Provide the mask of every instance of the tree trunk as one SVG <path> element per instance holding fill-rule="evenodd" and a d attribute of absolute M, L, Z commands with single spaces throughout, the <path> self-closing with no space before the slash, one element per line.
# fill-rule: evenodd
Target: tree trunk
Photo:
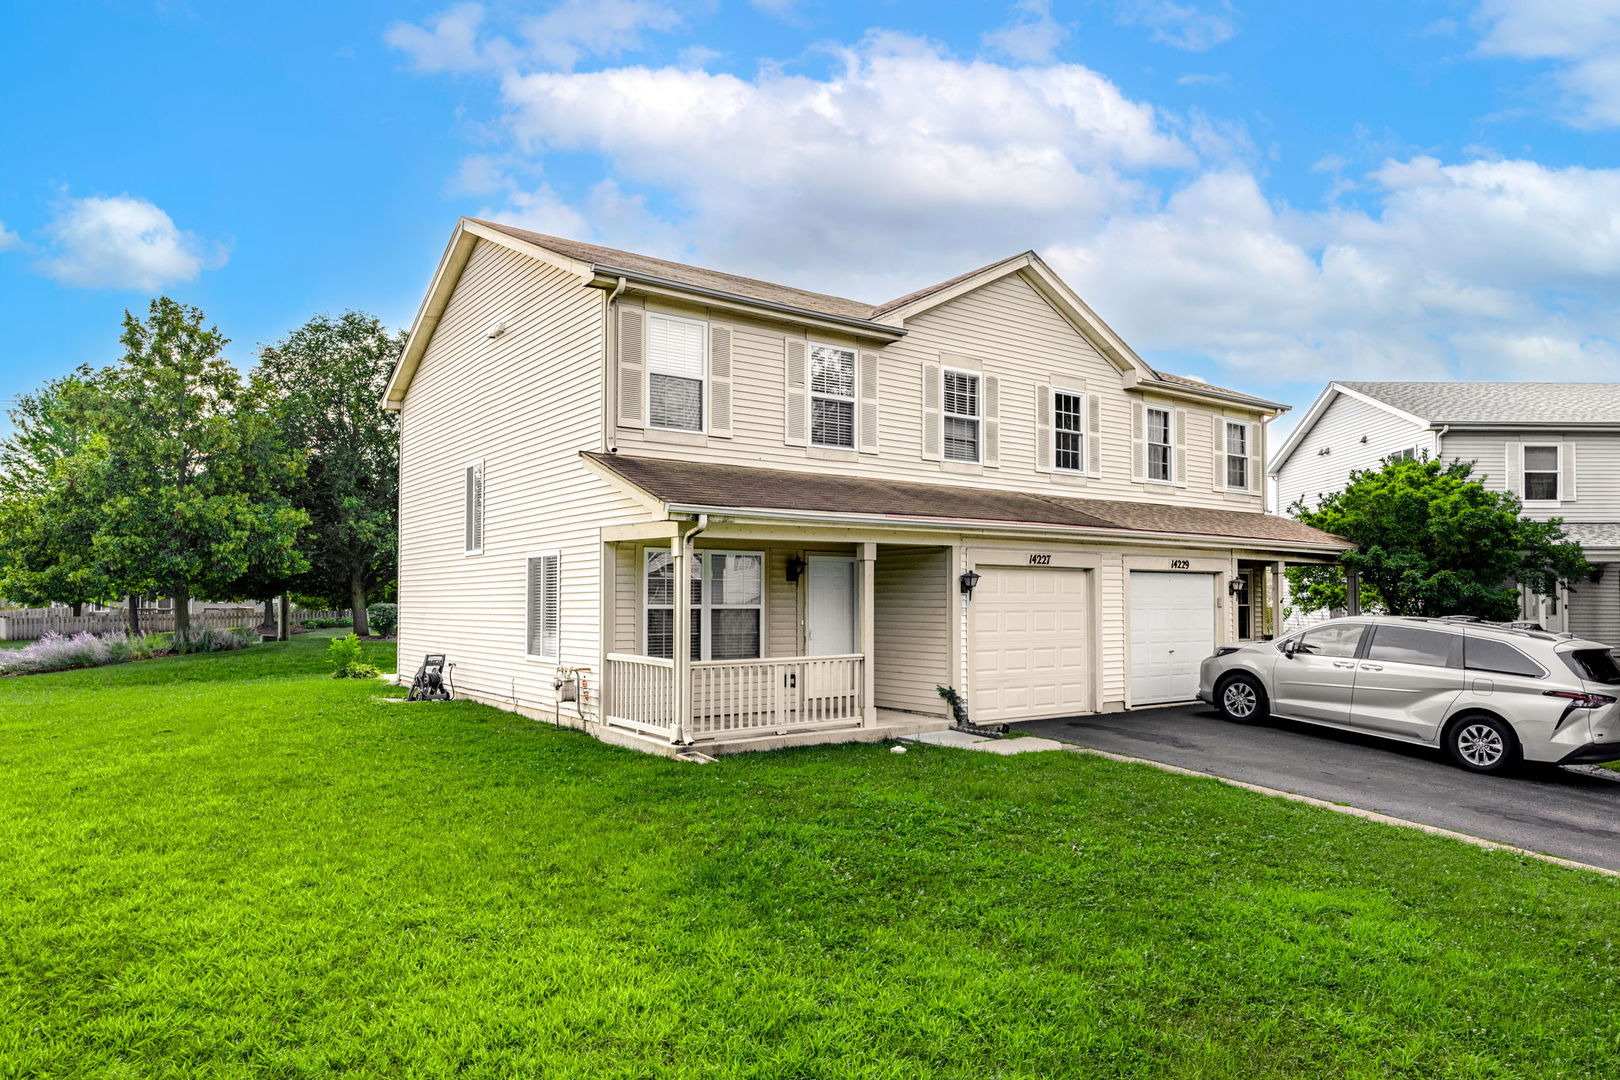
<path fill-rule="evenodd" d="M 135 594 L 127 594 L 126 626 L 128 633 L 132 636 L 139 636 L 141 632 L 139 613 L 140 597 Z"/>
<path fill-rule="evenodd" d="M 284 592 L 278 599 L 277 640 L 284 642 L 290 640 L 290 600 Z"/>
<path fill-rule="evenodd" d="M 350 597 L 353 614 L 353 631 L 360 636 L 369 636 L 369 630 L 366 608 L 366 589 L 361 569 L 355 569 L 351 571 L 350 588 Z"/>
<path fill-rule="evenodd" d="M 271 631 L 276 625 L 275 600 L 273 597 L 263 600 L 263 612 L 262 627 L 265 632 Z"/>
<path fill-rule="evenodd" d="M 190 613 L 189 608 L 190 595 L 188 586 L 183 585 L 173 588 L 172 597 L 175 625 L 173 640 L 176 651 L 181 651 L 182 647 L 191 643 Z"/>

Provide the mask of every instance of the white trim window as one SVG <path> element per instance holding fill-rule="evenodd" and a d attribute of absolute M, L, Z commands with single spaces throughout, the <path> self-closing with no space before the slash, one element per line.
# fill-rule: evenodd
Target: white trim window
<path fill-rule="evenodd" d="M 942 370 L 943 390 L 942 426 L 943 430 L 943 458 L 948 461 L 975 463 L 980 462 L 981 446 L 981 380 L 978 373 L 946 368 Z"/>
<path fill-rule="evenodd" d="M 1557 502 L 1560 498 L 1561 447 L 1556 444 L 1524 444 L 1522 461 L 1523 501 L 1527 503 L 1544 502 Z"/>
<path fill-rule="evenodd" d="M 1173 420 L 1171 410 L 1149 405 L 1145 409 L 1146 476 L 1150 482 L 1174 483 Z"/>
<path fill-rule="evenodd" d="M 856 440 L 857 353 L 855 349 L 823 344 L 810 343 L 810 441 L 814 446 L 855 449 Z"/>
<path fill-rule="evenodd" d="M 481 554 L 484 546 L 485 492 L 485 472 L 484 463 L 482 459 L 469 463 L 464 468 L 464 554 Z"/>
<path fill-rule="evenodd" d="M 646 353 L 648 425 L 658 429 L 703 432 L 706 424 L 707 348 L 708 327 L 705 322 L 657 313 L 648 313 L 646 320 Z"/>
<path fill-rule="evenodd" d="M 1225 469 L 1226 485 L 1229 489 L 1245 491 L 1250 490 L 1249 457 L 1250 424 L 1229 420 L 1224 422 L 1225 434 Z"/>
<path fill-rule="evenodd" d="M 762 552 L 698 551 L 692 556 L 690 657 L 694 660 L 756 659 L 762 656 L 763 632 L 764 557 Z M 645 560 L 645 655 L 668 658 L 672 656 L 674 622 L 672 557 L 668 550 L 648 549 Z"/>
<path fill-rule="evenodd" d="M 1052 422 L 1053 450 L 1052 466 L 1055 471 L 1078 473 L 1086 473 L 1085 418 L 1087 403 L 1085 393 L 1052 388 Z"/>
<path fill-rule="evenodd" d="M 560 552 L 550 551 L 531 556 L 527 560 L 527 607 L 528 611 L 527 650 L 529 655 L 543 659 L 557 660 L 560 655 Z"/>

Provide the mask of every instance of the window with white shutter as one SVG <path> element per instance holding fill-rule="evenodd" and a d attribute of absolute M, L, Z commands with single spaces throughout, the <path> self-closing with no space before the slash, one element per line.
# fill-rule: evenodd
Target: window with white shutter
<path fill-rule="evenodd" d="M 1557 502 L 1560 498 L 1560 446 L 1556 444 L 1525 444 L 1522 449 L 1523 489 L 1523 501 L 1527 503 L 1536 502 Z"/>
<path fill-rule="evenodd" d="M 1174 481 L 1173 464 L 1172 415 L 1169 409 L 1146 406 L 1145 411 L 1146 478 L 1151 481 L 1169 483 Z"/>
<path fill-rule="evenodd" d="M 945 460 L 977 463 L 980 459 L 980 378 L 977 373 L 947 369 L 943 370 L 942 422 L 943 426 L 943 456 Z"/>
<path fill-rule="evenodd" d="M 1052 389 L 1052 439 L 1053 467 L 1055 471 L 1083 473 L 1087 470 L 1085 446 L 1086 394 L 1059 389 Z"/>
<path fill-rule="evenodd" d="M 527 560 L 528 572 L 528 654 L 544 659 L 557 659 L 560 655 L 560 553 L 546 552 L 531 557 Z"/>
<path fill-rule="evenodd" d="M 705 386 L 707 374 L 707 324 L 701 321 L 654 313 L 646 315 L 645 360 L 647 375 L 648 425 L 654 428 L 703 432 L 705 423 Z"/>
<path fill-rule="evenodd" d="M 856 445 L 857 369 L 857 354 L 854 349 L 811 343 L 809 351 L 810 410 L 811 444 L 818 446 L 854 449 Z"/>
<path fill-rule="evenodd" d="M 1252 479 L 1250 475 L 1250 444 L 1251 432 L 1250 425 L 1244 422 L 1224 421 L 1225 461 L 1225 480 L 1228 489 L 1246 491 L 1250 489 Z"/>
<path fill-rule="evenodd" d="M 484 464 L 481 460 L 467 464 L 464 469 L 464 551 L 468 554 L 481 554 L 484 544 L 484 524 L 485 502 Z"/>
<path fill-rule="evenodd" d="M 764 556 L 759 552 L 698 551 L 692 555 L 690 657 L 694 660 L 756 659 L 762 655 Z M 645 649 L 648 656 L 669 658 L 673 655 L 674 601 L 672 558 L 668 550 L 646 551 L 645 588 Z"/>

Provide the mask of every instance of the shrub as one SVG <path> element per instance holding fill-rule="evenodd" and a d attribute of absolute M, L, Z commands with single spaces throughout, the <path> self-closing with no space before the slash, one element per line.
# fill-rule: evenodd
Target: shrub
<path fill-rule="evenodd" d="M 0 674 L 37 674 L 118 663 L 149 658 L 169 651 L 168 642 L 162 634 L 130 637 L 116 631 L 98 636 L 88 631 L 70 636 L 51 632 L 20 650 L 0 652 Z"/>
<path fill-rule="evenodd" d="M 306 629 L 322 629 L 348 627 L 353 625 L 352 618 L 321 618 L 302 619 L 299 624 Z"/>
<path fill-rule="evenodd" d="M 347 635 L 333 639 L 328 645 L 328 659 L 334 667 L 333 678 L 372 678 L 381 675 L 380 669 L 374 665 L 362 662 L 362 648 L 358 636 L 352 632 Z"/>
<path fill-rule="evenodd" d="M 397 625 L 398 619 L 397 604 L 380 602 L 371 604 L 367 608 L 368 621 L 373 633 L 380 636 L 392 636 Z"/>
<path fill-rule="evenodd" d="M 173 651 L 180 653 L 197 653 L 235 650 L 259 643 L 259 639 L 256 633 L 244 627 L 234 627 L 221 629 L 207 628 L 193 634 L 188 642 L 178 644 Z"/>

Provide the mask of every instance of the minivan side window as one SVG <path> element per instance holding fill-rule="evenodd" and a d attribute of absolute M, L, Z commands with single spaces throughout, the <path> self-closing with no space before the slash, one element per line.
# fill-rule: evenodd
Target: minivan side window
<path fill-rule="evenodd" d="M 1381 624 L 1374 627 L 1372 640 L 1365 660 L 1443 667 L 1462 667 L 1462 639 L 1461 635 L 1400 625 Z"/>
<path fill-rule="evenodd" d="M 1543 668 L 1509 644 L 1491 639 L 1470 636 L 1465 641 L 1465 666 L 1471 670 L 1540 678 L 1548 674 Z"/>
<path fill-rule="evenodd" d="M 1297 639 L 1294 654 L 1336 658 L 1349 658 L 1355 655 L 1365 626 L 1361 624 L 1344 624 L 1315 628 L 1305 632 Z"/>

